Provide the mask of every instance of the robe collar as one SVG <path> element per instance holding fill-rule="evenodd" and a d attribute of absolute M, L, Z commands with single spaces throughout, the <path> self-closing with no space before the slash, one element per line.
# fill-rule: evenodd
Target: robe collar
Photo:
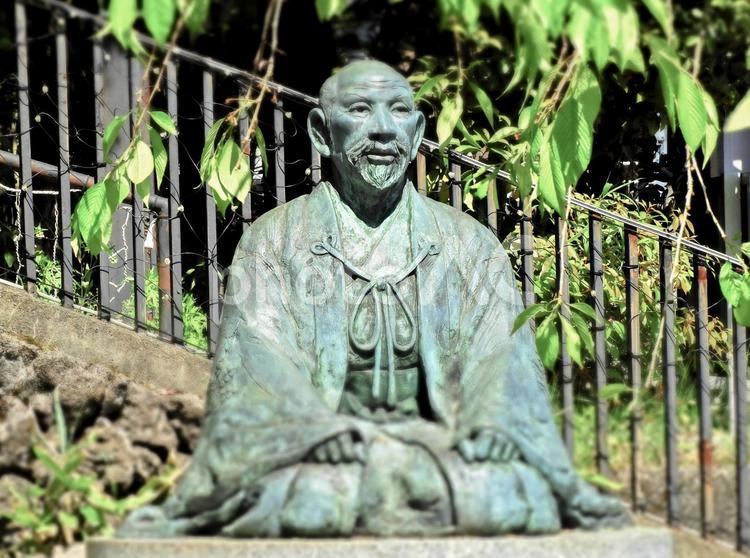
<path fill-rule="evenodd" d="M 309 194 L 305 230 L 309 235 L 307 239 L 311 251 L 322 265 L 328 265 L 328 277 L 334 289 L 328 303 L 315 309 L 315 339 L 317 362 L 313 383 L 318 387 L 330 408 L 337 411 L 343 390 L 347 372 L 348 344 L 347 320 L 342 320 L 341 316 L 346 314 L 344 291 L 344 273 L 343 264 L 335 258 L 314 248 L 319 242 L 326 242 L 335 247 L 340 247 L 340 233 L 331 196 L 335 194 L 327 190 L 333 187 L 328 183 L 321 183 Z M 433 299 L 424 296 L 426 283 L 430 283 L 430 292 L 446 288 L 445 274 L 436 269 L 435 260 L 443 246 L 443 237 L 437 221 L 426 200 L 417 191 L 409 180 L 405 186 L 404 195 L 410 196 L 409 205 L 411 209 L 410 236 L 412 254 L 417 254 L 427 246 L 431 247 L 428 255 L 415 270 L 417 289 L 417 321 L 419 325 L 419 351 L 426 380 L 428 394 L 433 411 L 438 417 L 450 422 L 448 404 L 445 397 L 441 371 L 441 356 L 435 330 L 443 318 L 441 307 Z"/>

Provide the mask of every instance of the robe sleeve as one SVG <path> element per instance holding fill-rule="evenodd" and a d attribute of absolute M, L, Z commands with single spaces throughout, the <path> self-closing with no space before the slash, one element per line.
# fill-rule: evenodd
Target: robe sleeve
<path fill-rule="evenodd" d="M 533 332 L 528 323 L 511 335 L 515 319 L 523 307 L 512 266 L 504 249 L 493 235 L 484 229 L 474 238 L 472 250 L 466 250 L 470 258 L 465 267 L 468 271 L 462 304 L 461 329 L 464 342 L 460 350 L 462 366 L 460 388 L 457 436 L 465 437 L 482 428 L 496 429 L 506 434 L 517 446 L 525 460 L 540 471 L 559 495 L 564 496 L 574 490 L 577 478 L 554 421 L 544 371 L 536 350 Z"/>
<path fill-rule="evenodd" d="M 184 517 L 213 513 L 227 498 L 244 490 L 253 492 L 263 477 L 273 471 L 302 461 L 317 444 L 342 432 L 355 430 L 352 423 L 329 409 L 311 381 L 314 360 L 310 350 L 300 346 L 297 340 L 297 326 L 290 304 L 289 288 L 280 260 L 266 234 L 263 221 L 258 221 L 242 238 L 231 268 L 214 365 L 214 372 L 208 388 L 207 412 L 200 439 L 191 463 L 174 495 L 165 505 L 169 517 Z"/>

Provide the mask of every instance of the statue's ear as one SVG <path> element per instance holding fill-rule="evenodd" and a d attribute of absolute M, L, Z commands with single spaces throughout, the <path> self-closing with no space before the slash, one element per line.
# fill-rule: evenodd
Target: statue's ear
<path fill-rule="evenodd" d="M 424 135 L 426 122 L 425 118 L 422 112 L 417 110 L 416 112 L 417 122 L 415 130 L 414 141 L 412 145 L 411 155 L 410 153 L 411 160 L 415 159 L 420 145 Z"/>
<path fill-rule="evenodd" d="M 331 153 L 331 149 L 329 143 L 329 133 L 325 115 L 321 108 L 314 108 L 309 113 L 307 121 L 308 134 L 313 145 L 322 156 L 329 157 Z"/>

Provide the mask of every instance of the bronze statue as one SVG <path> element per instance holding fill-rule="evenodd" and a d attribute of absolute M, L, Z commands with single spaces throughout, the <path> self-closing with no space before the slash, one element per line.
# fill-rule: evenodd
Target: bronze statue
<path fill-rule="evenodd" d="M 543 372 L 528 326 L 511 335 L 512 325 L 522 306 L 509 259 L 497 239 L 471 217 L 418 194 L 406 177 L 407 165 L 414 159 L 426 125 L 405 79 L 392 68 L 373 60 L 351 63 L 325 82 L 320 93 L 320 108 L 312 109 L 308 121 L 309 136 L 321 155 L 332 158 L 333 180 L 259 218 L 242 238 L 233 262 L 202 437 L 192 462 L 174 494 L 162 506 L 144 508 L 131 515 L 120 530 L 120 536 L 164 536 L 210 534 L 237 537 L 484 534 L 557 532 L 563 526 L 590 528 L 627 525 L 630 517 L 618 500 L 600 494 L 575 474 L 554 422 Z"/>

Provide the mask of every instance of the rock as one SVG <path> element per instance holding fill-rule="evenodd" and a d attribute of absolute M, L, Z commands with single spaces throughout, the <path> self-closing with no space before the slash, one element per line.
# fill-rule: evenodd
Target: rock
<path fill-rule="evenodd" d="M 93 426 L 84 433 L 83 438 L 91 441 L 83 448 L 84 466 L 92 471 L 98 478 L 103 480 L 106 486 L 113 486 L 119 491 L 127 490 L 133 483 L 136 470 L 136 457 L 131 443 L 124 429 L 116 426 L 106 418 L 100 417 Z"/>
<path fill-rule="evenodd" d="M 162 462 L 166 462 L 170 455 L 177 451 L 178 441 L 177 436 L 158 397 L 143 386 L 131 382 L 128 386 L 128 391 L 126 401 L 121 413 L 116 422 L 127 434 L 133 445 L 143 447 L 158 455 Z"/>
<path fill-rule="evenodd" d="M 51 393 L 35 393 L 29 397 L 27 404 L 35 414 L 38 423 L 40 428 L 45 431 L 53 427 L 54 420 L 53 397 Z"/>
<path fill-rule="evenodd" d="M 200 429 L 205 411 L 204 401 L 193 394 L 180 393 L 171 395 L 165 397 L 165 406 L 170 423 L 177 435 L 179 440 L 179 449 L 183 452 L 192 454 L 195 449 L 200 433 Z"/>
<path fill-rule="evenodd" d="M 20 399 L 10 396 L 1 396 L 0 401 L 0 471 L 28 471 L 31 464 L 31 449 L 34 439 L 39 433 L 34 412 L 25 405 Z"/>
<path fill-rule="evenodd" d="M 85 422 L 91 420 L 99 414 L 107 388 L 111 386 L 114 374 L 110 369 L 97 365 L 85 365 L 73 359 L 63 356 L 58 353 L 50 353 L 39 356 L 34 362 L 34 382 L 30 385 L 25 386 L 24 394 L 29 396 L 33 393 L 48 392 L 57 388 L 59 393 L 60 401 L 71 430 L 78 431 Z"/>
<path fill-rule="evenodd" d="M 13 493 L 24 495 L 28 489 L 33 485 L 27 478 L 12 474 L 8 474 L 6 475 L 0 476 L 0 510 L 10 510 L 14 505 L 16 498 Z"/>
<path fill-rule="evenodd" d="M 38 356 L 38 350 L 36 347 L 0 332 L 0 394 L 5 393 L 12 394 L 16 388 L 16 385 L 30 374 L 32 361 Z"/>

